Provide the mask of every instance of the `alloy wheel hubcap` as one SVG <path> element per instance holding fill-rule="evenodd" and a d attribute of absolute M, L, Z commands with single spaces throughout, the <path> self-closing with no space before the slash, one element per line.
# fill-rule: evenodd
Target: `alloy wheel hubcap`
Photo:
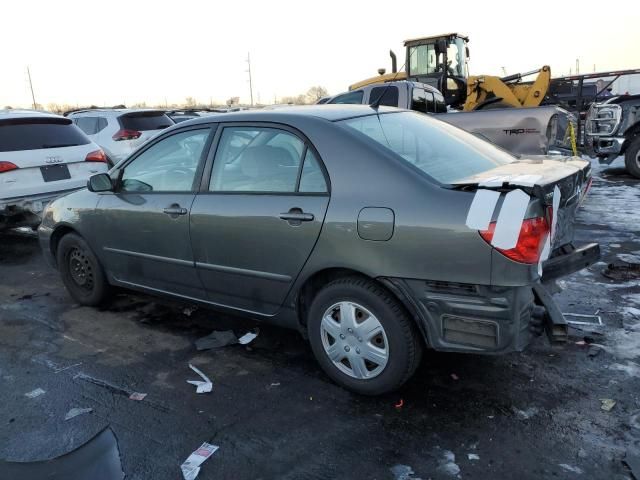
<path fill-rule="evenodd" d="M 383 371 L 387 364 L 389 356 L 389 346 L 384 329 L 379 321 L 369 310 L 354 302 L 343 301 L 333 305 L 326 310 L 321 321 L 321 336 L 323 348 L 328 357 L 339 370 L 353 378 L 360 379 L 370 379 L 379 375 Z"/>
<path fill-rule="evenodd" d="M 93 287 L 93 273 L 91 265 L 84 251 L 78 248 L 74 248 L 70 253 L 69 258 L 69 268 L 72 279 L 78 286 L 90 291 Z"/>

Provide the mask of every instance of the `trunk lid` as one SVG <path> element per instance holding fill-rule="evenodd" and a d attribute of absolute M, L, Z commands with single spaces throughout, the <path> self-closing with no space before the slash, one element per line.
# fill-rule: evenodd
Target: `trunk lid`
<path fill-rule="evenodd" d="M 554 188 L 558 187 L 560 195 L 559 211 L 553 214 L 557 216 L 556 231 L 552 246 L 553 249 L 572 243 L 576 211 L 580 203 L 590 186 L 591 178 L 591 169 L 590 162 L 574 157 L 533 156 L 514 161 L 487 171 L 452 182 L 455 187 L 464 190 L 474 190 L 479 187 L 496 190 L 505 191 L 519 189 L 538 199 L 543 207 L 551 207 L 553 203 L 553 196 Z"/>

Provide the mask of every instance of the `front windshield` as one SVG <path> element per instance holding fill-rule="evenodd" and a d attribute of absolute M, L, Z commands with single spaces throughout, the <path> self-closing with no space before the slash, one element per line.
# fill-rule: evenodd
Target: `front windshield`
<path fill-rule="evenodd" d="M 440 183 L 449 184 L 469 176 L 475 175 L 514 161 L 514 156 L 471 134 L 444 122 L 416 112 L 396 112 L 342 120 L 340 123 L 367 136 L 413 165 Z"/>

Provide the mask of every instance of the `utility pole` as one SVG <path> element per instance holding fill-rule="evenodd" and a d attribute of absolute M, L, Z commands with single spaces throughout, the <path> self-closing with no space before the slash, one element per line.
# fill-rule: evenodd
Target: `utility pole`
<path fill-rule="evenodd" d="M 35 98 L 34 93 L 30 71 L 29 67 L 27 65 L 27 70 L 30 88 L 32 99 L 33 109 L 36 110 L 36 102 Z"/>
<path fill-rule="evenodd" d="M 576 75 L 580 74 L 579 73 L 579 58 L 576 58 Z"/>
<path fill-rule="evenodd" d="M 253 96 L 252 83 L 251 65 L 250 60 L 250 53 L 248 52 L 247 56 L 248 70 L 247 70 L 249 78 L 250 96 L 251 102 L 251 106 L 255 105 L 254 104 Z"/>
<path fill-rule="evenodd" d="M 504 67 L 505 66 L 501 67 L 502 71 L 504 76 L 507 76 L 506 68 Z"/>

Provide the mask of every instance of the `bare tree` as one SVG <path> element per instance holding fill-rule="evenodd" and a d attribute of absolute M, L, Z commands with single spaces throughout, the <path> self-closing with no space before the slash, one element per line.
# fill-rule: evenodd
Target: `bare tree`
<path fill-rule="evenodd" d="M 307 92 L 307 96 L 310 103 L 315 103 L 322 98 L 327 96 L 328 92 L 326 88 L 321 86 L 312 86 Z"/>
<path fill-rule="evenodd" d="M 196 101 L 194 97 L 188 96 L 185 100 L 185 107 L 188 108 L 194 108 L 196 105 Z"/>

